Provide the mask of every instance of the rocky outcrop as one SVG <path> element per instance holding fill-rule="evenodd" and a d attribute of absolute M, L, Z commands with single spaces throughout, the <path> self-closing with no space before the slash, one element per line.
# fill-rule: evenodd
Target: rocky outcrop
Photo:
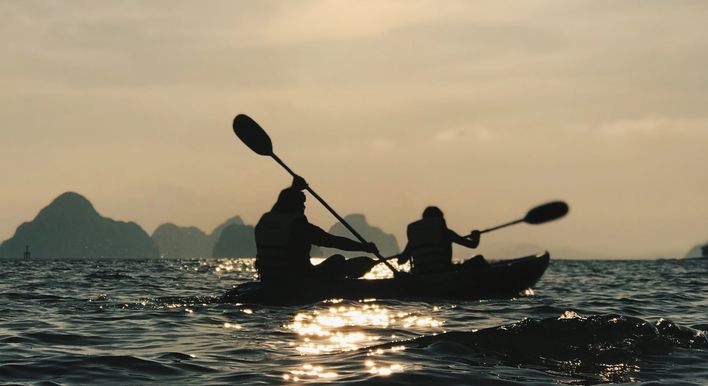
<path fill-rule="evenodd" d="M 698 257 L 702 257 L 703 255 L 703 248 L 704 248 L 708 247 L 708 242 L 705 243 L 696 245 L 687 253 L 685 257 L 687 258 Z"/>
<path fill-rule="evenodd" d="M 242 219 L 238 216 L 233 216 L 225 221 L 214 229 L 210 235 L 210 237 L 212 240 L 212 246 L 217 243 L 224 229 L 233 224 L 241 225 L 245 225 Z"/>
<path fill-rule="evenodd" d="M 191 258 L 212 257 L 214 248 L 220 237 L 224 229 L 233 224 L 240 225 L 245 225 L 239 216 L 234 216 L 218 226 L 208 235 L 200 229 L 192 226 L 186 227 L 181 227 L 171 223 L 161 224 L 153 233 L 151 237 L 157 246 L 162 257 L 171 258 Z"/>
<path fill-rule="evenodd" d="M 219 238 L 214 246 L 212 256 L 215 257 L 256 257 L 256 246 L 253 226 L 233 223 L 223 228 Z"/>
<path fill-rule="evenodd" d="M 86 198 L 76 193 L 68 192 L 59 196 L 37 214 L 34 219 L 19 226 L 14 236 L 0 245 L 0 257 L 21 257 L 26 245 L 30 246 L 32 258 L 158 258 L 158 249 L 145 231 L 137 223 L 117 221 L 101 216 Z"/>
<path fill-rule="evenodd" d="M 312 246 L 310 252 L 310 256 L 313 257 L 321 257 L 325 256 L 323 250 L 319 246 L 313 245 Z"/>
<path fill-rule="evenodd" d="M 159 226 L 153 233 L 151 237 L 157 246 L 161 257 L 170 258 L 187 258 L 210 257 L 213 244 L 209 236 L 197 227 L 180 227 L 171 223 L 167 223 Z"/>
<path fill-rule="evenodd" d="M 343 219 L 354 228 L 365 239 L 376 244 L 382 256 L 391 256 L 400 253 L 399 245 L 394 235 L 385 232 L 379 228 L 368 224 L 364 214 L 350 214 Z M 345 226 L 340 223 L 337 223 L 330 228 L 329 233 L 353 239 L 356 239 Z M 350 252 L 327 248 L 322 248 L 322 252 L 325 257 L 337 253 L 344 255 L 346 257 L 362 256 L 367 254 L 360 252 Z"/>

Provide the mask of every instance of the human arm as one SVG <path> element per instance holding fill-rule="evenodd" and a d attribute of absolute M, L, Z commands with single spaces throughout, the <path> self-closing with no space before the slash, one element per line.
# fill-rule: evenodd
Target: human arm
<path fill-rule="evenodd" d="M 464 237 L 459 235 L 455 232 L 451 230 L 448 230 L 448 235 L 451 241 L 457 244 L 462 245 L 469 248 L 475 248 L 479 245 L 480 241 L 480 237 L 481 235 L 479 231 L 472 231 L 469 236 Z"/>
<path fill-rule="evenodd" d="M 408 245 L 407 244 L 403 251 L 400 252 L 397 256 L 397 262 L 400 266 L 400 264 L 404 264 L 411 259 L 411 255 L 410 250 Z"/>
<path fill-rule="evenodd" d="M 293 182 L 292 183 L 291 188 L 301 191 L 307 189 L 308 185 L 306 181 L 301 177 L 297 175 L 296 174 L 293 178 Z"/>
<path fill-rule="evenodd" d="M 334 248 L 347 251 L 362 251 L 372 253 L 378 252 L 377 247 L 372 243 L 362 243 L 345 237 L 337 236 L 331 234 L 312 224 L 308 223 L 306 229 L 306 237 L 310 243 L 320 246 Z"/>

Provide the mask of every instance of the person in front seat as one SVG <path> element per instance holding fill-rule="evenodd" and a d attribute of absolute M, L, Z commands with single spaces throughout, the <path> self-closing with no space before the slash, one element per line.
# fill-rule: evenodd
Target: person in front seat
<path fill-rule="evenodd" d="M 310 223 L 304 213 L 306 197 L 302 190 L 308 187 L 306 181 L 298 176 L 293 179 L 292 186 L 281 191 L 272 209 L 261 217 L 255 228 L 255 234 L 257 250 L 256 265 L 261 281 L 266 282 L 294 280 L 313 278 L 320 279 L 355 278 L 367 273 L 358 267 L 373 266 L 370 258 L 364 256 L 346 260 L 342 255 L 335 254 L 316 266 L 310 263 L 310 248 L 315 245 L 349 251 L 378 252 L 377 247 L 372 243 L 363 243 L 346 238 L 330 234 L 319 227 Z"/>

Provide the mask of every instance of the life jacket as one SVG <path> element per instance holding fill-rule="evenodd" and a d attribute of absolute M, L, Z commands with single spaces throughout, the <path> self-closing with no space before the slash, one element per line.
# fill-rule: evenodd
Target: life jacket
<path fill-rule="evenodd" d="M 295 231 L 295 226 L 298 221 L 308 222 L 302 213 L 288 213 L 268 212 L 262 216 L 255 228 L 255 235 L 257 251 L 256 258 L 256 267 L 262 280 L 277 280 L 294 279 L 301 273 L 311 268 L 309 252 L 310 244 L 305 240 L 300 239 L 305 235 L 296 236 Z"/>
<path fill-rule="evenodd" d="M 412 257 L 412 273 L 424 273 L 437 272 L 449 270 L 452 263 L 452 244 L 447 235 L 448 231 L 444 219 L 439 217 L 434 217 L 430 218 L 425 218 L 410 224 L 407 229 L 408 245 L 409 251 Z"/>

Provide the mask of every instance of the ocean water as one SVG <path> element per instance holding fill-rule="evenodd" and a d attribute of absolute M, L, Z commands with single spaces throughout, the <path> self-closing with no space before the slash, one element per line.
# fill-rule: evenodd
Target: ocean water
<path fill-rule="evenodd" d="M 274 307 L 219 302 L 219 296 L 228 288 L 254 278 L 253 259 L 197 259 L 189 260 L 28 260 L 0 260 L 0 384 L 222 384 L 269 385 L 290 384 L 471 385 L 639 383 L 657 385 L 708 385 L 708 260 L 612 261 L 553 260 L 547 272 L 530 294 L 511 299 L 471 301 L 331 300 L 304 306 Z M 383 266 L 374 274 L 386 275 Z"/>

